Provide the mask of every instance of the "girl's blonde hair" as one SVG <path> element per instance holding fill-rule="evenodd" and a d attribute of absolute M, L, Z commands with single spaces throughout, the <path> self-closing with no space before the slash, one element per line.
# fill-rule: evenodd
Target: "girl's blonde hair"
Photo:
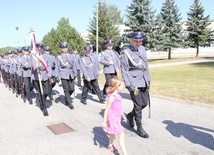
<path fill-rule="evenodd" d="M 106 93 L 109 94 L 113 93 L 118 87 L 122 84 L 123 80 L 119 78 L 115 77 L 116 78 L 112 78 L 109 83 L 109 87 L 106 88 Z"/>

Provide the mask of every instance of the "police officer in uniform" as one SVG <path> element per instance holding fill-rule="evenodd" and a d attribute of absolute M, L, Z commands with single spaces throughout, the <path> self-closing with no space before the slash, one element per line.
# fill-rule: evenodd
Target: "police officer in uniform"
<path fill-rule="evenodd" d="M 99 68 L 99 64 L 97 56 L 95 54 L 91 53 L 91 48 L 90 46 L 86 46 L 85 48 L 84 46 L 85 54 L 81 59 L 81 61 L 80 65 L 83 75 L 84 87 L 83 85 L 82 96 L 81 103 L 85 104 L 86 105 L 87 103 L 86 101 L 87 97 L 89 88 L 90 90 L 90 84 L 91 86 L 97 95 L 101 103 L 103 103 L 105 102 L 105 98 L 104 98 L 103 94 L 102 94 L 98 84 Z"/>
<path fill-rule="evenodd" d="M 49 83 L 49 95 L 48 95 L 51 101 L 52 99 L 53 101 L 53 94 L 52 90 L 56 84 L 57 80 L 56 79 L 56 60 L 55 56 L 54 56 L 50 54 L 51 50 L 49 46 L 46 46 L 44 49 L 44 53 L 48 55 L 50 64 L 51 74 L 51 81 Z"/>
<path fill-rule="evenodd" d="M 131 98 L 134 104 L 133 110 L 129 113 L 128 112 L 127 117 L 129 121 L 129 125 L 134 128 L 134 119 L 136 122 L 138 135 L 144 138 L 148 138 L 149 136 L 144 130 L 142 127 L 142 110 L 147 106 L 148 96 L 148 91 L 150 84 L 150 79 L 151 81 L 148 65 L 146 51 L 144 46 L 142 46 L 143 34 L 142 32 L 132 32 L 131 35 L 130 43 L 126 48 L 122 50 L 120 58 L 121 60 L 121 71 L 124 82 L 127 89 L 129 90 Z"/>
<path fill-rule="evenodd" d="M 80 54 L 79 56 L 78 52 L 76 48 L 73 48 L 73 55 L 74 55 L 77 66 L 77 86 L 80 86 L 81 88 L 81 77 L 80 64 Z"/>
<path fill-rule="evenodd" d="M 103 66 L 103 72 L 105 75 L 106 82 L 105 83 L 103 90 L 103 94 L 106 95 L 106 89 L 109 85 L 109 82 L 112 78 L 117 77 L 117 73 L 119 72 L 120 68 L 120 62 L 119 55 L 112 49 L 113 47 L 113 42 L 112 40 L 108 40 L 105 42 L 106 48 L 106 50 L 101 52 L 100 61 L 100 62 Z"/>
<path fill-rule="evenodd" d="M 57 64 L 56 65 L 57 72 L 57 77 L 61 79 L 62 85 L 64 91 L 65 97 L 65 103 L 70 109 L 74 109 L 74 107 L 72 103 L 71 97 L 70 97 L 74 92 L 75 90 L 74 83 L 77 73 L 77 67 L 75 59 L 73 54 L 69 54 L 68 51 L 68 43 L 64 42 L 60 44 L 61 54 L 57 56 L 56 60 Z"/>
<path fill-rule="evenodd" d="M 31 94 L 32 89 L 31 74 L 31 61 L 29 52 L 29 48 L 30 47 L 26 46 L 22 48 L 23 54 L 20 59 L 21 61 L 22 75 L 24 79 L 24 94 L 26 99 L 28 100 L 29 104 L 33 104 Z M 24 101 L 25 103 L 25 100 Z"/>
<path fill-rule="evenodd" d="M 19 48 L 17 50 L 17 56 L 15 60 L 14 60 L 16 64 L 16 80 L 17 84 L 16 87 L 17 95 L 18 97 L 21 93 L 21 78 L 22 74 L 21 63 L 21 58 L 22 50 L 23 49 Z"/>
<path fill-rule="evenodd" d="M 49 82 L 51 77 L 50 60 L 48 55 L 43 53 L 42 51 L 43 49 L 43 43 L 38 42 L 37 44 L 36 42 L 37 51 L 36 53 L 32 53 L 31 55 L 32 69 L 33 67 L 32 78 L 33 82 L 39 94 L 39 100 L 40 108 L 42 111 L 44 116 L 48 116 L 49 115 L 47 110 L 45 102 L 47 97 L 49 93 Z M 39 61 L 39 59 L 44 61 L 43 62 Z M 45 66 L 44 64 L 45 62 Z"/>

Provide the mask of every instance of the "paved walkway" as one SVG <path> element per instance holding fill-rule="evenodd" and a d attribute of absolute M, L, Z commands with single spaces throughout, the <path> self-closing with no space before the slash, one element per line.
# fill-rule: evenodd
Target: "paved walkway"
<path fill-rule="evenodd" d="M 171 66 L 183 65 L 188 64 L 198 63 L 205 62 L 214 62 L 214 59 L 212 58 L 208 58 L 210 59 L 195 60 L 191 60 L 176 62 L 165 63 L 155 64 L 149 64 L 149 68 L 151 68 L 164 67 Z"/>
<path fill-rule="evenodd" d="M 70 110 L 64 103 L 63 94 L 61 85 L 56 85 L 55 90 L 54 101 L 51 103 L 48 99 L 46 103 L 48 107 L 49 116 L 44 117 L 35 102 L 35 97 L 33 100 L 35 104 L 31 105 L 23 102 L 20 98 L 16 98 L 3 84 L 0 84 L 0 154 L 5 155 L 65 155 L 111 155 L 112 153 L 108 152 L 106 148 L 109 139 L 101 127 L 105 105 L 98 102 L 98 98 L 94 95 L 89 94 L 88 106 L 80 103 L 81 89 L 76 86 L 76 95 L 74 99 L 74 110 Z M 214 107 L 202 104 L 192 104 L 185 102 L 167 99 L 151 95 L 152 111 L 152 117 L 148 119 L 148 108 L 143 109 L 143 126 L 150 136 L 148 139 L 140 138 L 127 124 L 123 124 L 125 128 L 127 152 L 131 155 L 164 155 L 168 154 L 173 155 L 212 155 L 214 152 Z M 47 126 L 60 123 L 65 123 L 76 131 L 57 135 L 53 134 Z M 128 92 L 122 92 L 124 112 L 127 113 L 132 109 L 132 104 Z M 118 149 L 118 137 L 115 140 L 115 145 Z"/>

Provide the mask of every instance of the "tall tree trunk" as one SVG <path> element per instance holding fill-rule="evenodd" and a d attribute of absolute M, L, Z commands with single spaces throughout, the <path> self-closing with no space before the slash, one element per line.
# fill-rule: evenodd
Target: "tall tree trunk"
<path fill-rule="evenodd" d="M 168 59 L 171 59 L 171 47 L 167 50 L 169 50 L 168 53 Z"/>
<path fill-rule="evenodd" d="M 198 57 L 199 53 L 199 44 L 197 44 L 196 47 L 196 57 Z"/>

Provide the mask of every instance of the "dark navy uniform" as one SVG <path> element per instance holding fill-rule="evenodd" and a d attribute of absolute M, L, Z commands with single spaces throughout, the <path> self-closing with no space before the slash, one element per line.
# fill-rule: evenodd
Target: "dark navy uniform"
<path fill-rule="evenodd" d="M 134 127 L 134 124 L 133 119 L 135 119 L 137 126 L 137 133 L 142 137 L 147 138 L 150 136 L 143 130 L 141 121 L 142 119 L 142 109 L 143 109 L 147 106 L 148 96 L 148 90 L 150 83 L 150 75 L 148 65 L 146 52 L 145 48 L 140 44 L 142 44 L 143 34 L 140 32 L 134 32 L 132 33 L 131 34 L 131 42 L 123 51 L 122 49 L 120 60 L 121 58 L 121 71 L 124 82 L 127 89 L 129 90 L 134 106 L 133 110 L 127 115 L 128 120 L 131 127 Z"/>
<path fill-rule="evenodd" d="M 90 84 L 93 89 L 97 95 L 101 103 L 104 103 L 105 100 L 103 95 L 100 90 L 98 83 L 99 70 L 99 66 L 98 57 L 94 54 L 90 52 L 91 48 L 91 47 L 88 46 L 84 48 L 86 55 L 81 58 L 81 62 L 80 64 L 83 75 L 84 87 L 83 85 L 82 96 L 81 102 L 84 104 L 88 104 L 86 103 L 86 99 L 88 94 L 88 90 L 90 89 Z"/>
<path fill-rule="evenodd" d="M 106 82 L 103 89 L 103 94 L 106 95 L 106 89 L 109 85 L 109 82 L 112 78 L 117 77 L 117 74 L 120 70 L 120 62 L 119 55 L 112 49 L 113 45 L 113 41 L 109 40 L 105 42 L 106 48 L 107 48 L 106 50 L 101 52 L 100 61 L 100 62 L 103 66 L 103 72 L 105 75 Z"/>
<path fill-rule="evenodd" d="M 75 59 L 73 54 L 69 54 L 68 51 L 68 44 L 64 42 L 65 43 L 60 44 L 60 46 L 62 53 L 59 55 L 58 55 L 56 59 L 57 59 L 56 68 L 57 69 L 56 74 L 57 74 L 56 76 L 61 79 L 62 85 L 64 91 L 65 97 L 65 104 L 69 106 L 70 109 L 74 109 L 70 95 L 71 96 L 75 90 L 74 83 L 77 73 L 77 67 Z"/>

